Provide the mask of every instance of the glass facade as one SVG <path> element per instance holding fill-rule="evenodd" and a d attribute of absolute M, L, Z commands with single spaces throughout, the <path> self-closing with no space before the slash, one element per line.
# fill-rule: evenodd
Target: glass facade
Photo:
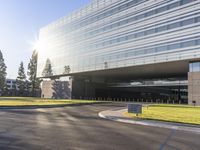
<path fill-rule="evenodd" d="M 190 72 L 200 72 L 200 62 L 192 62 L 194 63 L 190 63 L 190 67 L 188 68 L 190 68 Z"/>
<path fill-rule="evenodd" d="M 43 77 L 65 75 L 69 74 L 110 69 L 121 67 L 125 67 L 180 60 L 190 60 L 200 55 L 200 0 L 158 0 L 154 1 L 146 0 L 93 0 L 90 4 L 68 16 L 62 18 L 41 29 L 39 37 L 39 45 L 38 66 L 37 77 Z"/>

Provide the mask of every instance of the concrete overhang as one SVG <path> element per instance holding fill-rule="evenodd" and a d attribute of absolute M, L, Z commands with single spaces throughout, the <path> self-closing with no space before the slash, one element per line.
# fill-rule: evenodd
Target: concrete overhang
<path fill-rule="evenodd" d="M 181 60 L 177 61 L 165 62 L 159 63 L 149 64 L 134 66 L 117 68 L 98 70 L 93 71 L 89 71 L 74 73 L 64 74 L 56 76 L 48 77 L 51 78 L 57 78 L 66 76 L 81 77 L 92 77 L 101 78 L 123 80 L 133 80 L 140 79 L 165 78 L 181 77 L 186 78 L 189 71 L 189 62 L 193 61 L 197 61 L 195 60 Z"/>

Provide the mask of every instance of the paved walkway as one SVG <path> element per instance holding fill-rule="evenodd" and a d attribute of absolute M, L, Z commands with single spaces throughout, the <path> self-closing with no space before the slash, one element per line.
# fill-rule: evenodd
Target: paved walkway
<path fill-rule="evenodd" d="M 99 114 L 100 117 L 103 118 L 111 120 L 125 123 L 141 125 L 148 126 L 158 127 L 162 128 L 173 129 L 177 130 L 193 132 L 199 134 L 200 134 L 200 126 L 190 125 L 183 124 L 179 123 L 174 123 L 159 121 L 148 120 L 136 119 L 130 118 L 124 115 L 125 112 L 127 112 L 127 109 L 111 109 L 113 110 L 109 110 L 101 112 Z"/>

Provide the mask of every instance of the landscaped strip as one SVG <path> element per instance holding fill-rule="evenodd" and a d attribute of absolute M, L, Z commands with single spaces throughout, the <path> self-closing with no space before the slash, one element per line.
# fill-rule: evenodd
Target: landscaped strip
<path fill-rule="evenodd" d="M 161 105 L 150 105 L 147 107 L 143 107 L 143 111 L 141 115 L 138 116 L 138 118 L 145 119 L 155 120 L 173 122 L 180 123 L 191 124 L 200 125 L 200 107 L 196 107 L 185 105 L 165 105 L 159 104 Z M 136 115 L 132 113 L 127 113 L 126 111 L 125 115 L 134 118 L 136 118 Z"/>
<path fill-rule="evenodd" d="M 85 104 L 98 103 L 101 101 L 85 100 L 76 100 L 60 99 L 43 99 L 39 98 L 23 97 L 0 97 L 0 107 L 8 107 L 29 106 L 47 106 L 60 105 L 81 104 Z"/>

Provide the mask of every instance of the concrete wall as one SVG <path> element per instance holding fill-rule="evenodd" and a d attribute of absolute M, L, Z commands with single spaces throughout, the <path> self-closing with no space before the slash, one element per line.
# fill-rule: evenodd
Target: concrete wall
<path fill-rule="evenodd" d="M 53 80 L 43 81 L 42 84 L 42 92 L 41 97 L 46 98 L 66 98 L 72 99 L 92 99 L 96 98 L 95 95 L 96 89 L 99 88 L 106 88 L 106 84 L 103 80 L 87 78 L 73 77 L 69 79 L 71 80 L 69 81 L 65 81 Z"/>
<path fill-rule="evenodd" d="M 42 90 L 41 95 L 42 98 L 52 98 L 53 96 L 53 89 L 52 88 L 53 84 L 53 80 L 49 80 L 51 81 L 43 81 L 41 87 Z"/>
<path fill-rule="evenodd" d="M 196 105 L 200 105 L 200 72 L 189 72 L 188 75 L 188 103 L 191 105 L 193 105 L 193 101 L 196 101 Z"/>
<path fill-rule="evenodd" d="M 53 98 L 57 99 L 55 98 L 62 99 L 71 99 L 71 89 L 70 82 L 68 81 L 53 80 L 49 80 L 47 81 L 43 81 L 42 84 L 42 90 L 41 97 L 44 98 Z"/>

